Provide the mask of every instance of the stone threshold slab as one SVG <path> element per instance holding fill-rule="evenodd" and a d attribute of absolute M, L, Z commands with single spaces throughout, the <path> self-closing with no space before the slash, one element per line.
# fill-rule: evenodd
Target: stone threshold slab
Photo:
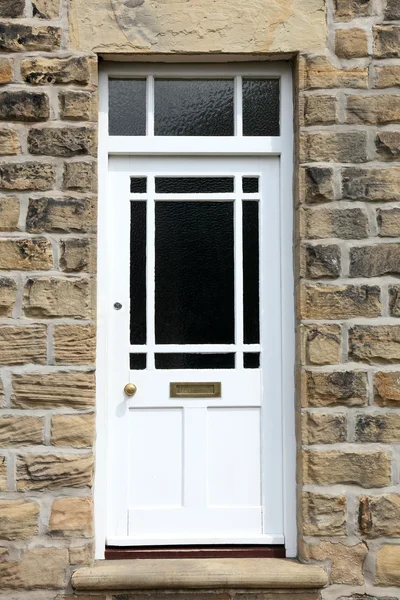
<path fill-rule="evenodd" d="M 320 567 L 302 564 L 294 560 L 269 558 L 213 558 L 211 559 L 164 559 L 108 560 L 96 561 L 93 566 L 81 568 L 74 572 L 72 579 L 73 587 L 77 590 L 95 591 L 104 590 L 164 589 L 205 589 L 216 588 L 315 589 L 324 587 L 328 581 L 326 571 Z"/>

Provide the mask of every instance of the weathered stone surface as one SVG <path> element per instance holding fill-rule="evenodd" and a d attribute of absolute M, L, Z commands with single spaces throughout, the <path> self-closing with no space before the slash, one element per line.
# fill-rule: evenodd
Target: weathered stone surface
<path fill-rule="evenodd" d="M 308 88 L 313 89 L 319 88 L 323 89 L 338 88 L 344 87 L 364 89 L 368 87 L 368 69 L 363 67 L 338 68 L 333 65 L 323 56 L 308 58 L 306 72 L 306 84 Z"/>
<path fill-rule="evenodd" d="M 400 157 L 400 131 L 378 131 L 375 139 L 375 143 L 379 160 L 383 160 L 387 161 L 394 160 L 399 161 Z"/>
<path fill-rule="evenodd" d="M 359 317 L 376 317 L 381 315 L 380 290 L 378 286 L 356 285 L 339 285 L 307 284 L 302 286 L 300 293 L 300 306 L 301 318 L 308 319 L 343 319 Z"/>
<path fill-rule="evenodd" d="M 389 314 L 394 317 L 400 317 L 400 285 L 390 285 L 388 290 L 389 294 Z"/>
<path fill-rule="evenodd" d="M 400 57 L 400 26 L 380 25 L 373 27 L 374 43 L 374 55 L 378 58 Z"/>
<path fill-rule="evenodd" d="M 18 226 L 20 206 L 18 199 L 10 196 L 11 197 L 0 197 L 0 231 L 14 231 L 18 230 Z"/>
<path fill-rule="evenodd" d="M 0 277 L 0 318 L 9 317 L 13 314 L 12 313 L 16 299 L 17 287 L 16 281 L 14 279 L 6 277 Z"/>
<path fill-rule="evenodd" d="M 7 18 L 22 17 L 24 12 L 25 4 L 25 0 L 0 0 L 0 18 Z"/>
<path fill-rule="evenodd" d="M 52 503 L 49 526 L 49 531 L 53 536 L 70 537 L 91 537 L 93 533 L 93 503 L 91 498 L 85 497 L 56 498 Z"/>
<path fill-rule="evenodd" d="M 306 445 L 319 444 L 328 444 L 345 442 L 347 435 L 347 424 L 346 415 L 335 413 L 328 414 L 312 412 L 303 412 L 301 425 L 302 435 L 302 443 Z"/>
<path fill-rule="evenodd" d="M 400 406 L 400 372 L 377 372 L 374 376 L 374 403 L 380 406 Z"/>
<path fill-rule="evenodd" d="M 349 596 L 341 596 L 336 600 L 398 600 L 394 597 L 385 595 L 384 597 L 380 596 L 371 595 L 365 594 L 359 594 L 355 593 L 357 594 L 352 594 Z"/>
<path fill-rule="evenodd" d="M 333 169 L 329 168 L 312 166 L 301 169 L 300 176 L 300 195 L 302 201 L 311 203 L 328 202 L 334 200 Z"/>
<path fill-rule="evenodd" d="M 354 325 L 349 332 L 349 353 L 352 360 L 364 361 L 370 363 L 382 363 L 399 362 L 400 358 L 400 325 L 380 325 L 376 326 L 362 325 Z"/>
<path fill-rule="evenodd" d="M 15 130 L 8 128 L 2 128 L 0 131 L 0 155 L 4 156 L 9 155 L 16 155 L 20 153 L 20 144 L 18 134 Z"/>
<path fill-rule="evenodd" d="M 304 213 L 305 229 L 304 236 L 309 239 L 320 239 L 334 237 L 344 239 L 362 239 L 368 237 L 369 233 L 369 227 L 367 214 L 360 208 L 348 209 L 322 207 L 320 208 L 306 209 Z"/>
<path fill-rule="evenodd" d="M 17 190 L 24 191 L 29 190 L 42 191 L 51 189 L 55 182 L 55 168 L 53 165 L 36 162 L 25 162 L 20 164 L 14 163 L 0 163 L 0 189 L 7 190 Z"/>
<path fill-rule="evenodd" d="M 12 64 L 10 60 L 6 58 L 0 58 L 0 85 L 3 85 L 11 82 L 13 77 Z"/>
<path fill-rule="evenodd" d="M 387 0 L 385 10 L 385 20 L 400 20 L 400 6 L 398 0 Z"/>
<path fill-rule="evenodd" d="M 305 374 L 305 384 L 303 387 L 303 404 L 306 406 L 332 406 L 336 405 L 357 406 L 363 406 L 367 404 L 368 396 L 368 391 L 367 373 L 359 371 L 338 371 L 334 372 L 308 371 Z"/>
<path fill-rule="evenodd" d="M 381 168 L 377 169 L 375 168 L 367 169 L 347 167 L 342 170 L 342 185 L 343 197 L 349 199 L 365 201 L 400 201 L 400 167 Z"/>
<path fill-rule="evenodd" d="M 92 446 L 94 441 L 95 419 L 94 414 L 84 414 L 82 415 L 57 415 L 52 418 L 51 427 L 51 445 L 58 446 L 81 448 L 88 448 Z"/>
<path fill-rule="evenodd" d="M 400 122 L 400 96 L 391 94 L 386 95 L 368 96 L 347 96 L 346 122 L 352 124 L 381 124 L 396 123 Z"/>
<path fill-rule="evenodd" d="M 400 443 L 400 415 L 393 413 L 383 414 L 361 414 L 356 417 L 355 431 L 356 437 L 355 441 L 363 443 Z"/>
<path fill-rule="evenodd" d="M 88 92 L 62 91 L 59 96 L 59 105 L 61 118 L 67 120 L 81 120 L 85 121 L 94 120 L 96 114 L 93 94 Z"/>
<path fill-rule="evenodd" d="M 313 536 L 346 536 L 346 495 L 335 496 L 306 492 L 302 494 L 302 504 L 303 534 Z"/>
<path fill-rule="evenodd" d="M 338 101 L 335 96 L 321 95 L 310 95 L 305 98 L 304 115 L 306 125 L 331 124 L 336 123 L 337 119 Z"/>
<path fill-rule="evenodd" d="M 80 232 L 93 231 L 96 227 L 96 211 L 94 199 L 88 198 L 76 198 L 69 196 L 30 198 L 26 221 L 26 227 L 27 231 L 32 233 L 47 232 Z"/>
<path fill-rule="evenodd" d="M 376 66 L 375 71 L 376 71 L 376 75 L 375 88 L 383 88 L 400 86 L 400 65 L 384 65 L 380 66 Z"/>
<path fill-rule="evenodd" d="M 63 185 L 64 189 L 69 190 L 74 190 L 82 192 L 89 191 L 96 191 L 97 188 L 96 183 L 96 166 L 94 163 L 84 162 L 66 162 L 64 166 Z"/>
<path fill-rule="evenodd" d="M 374 585 L 391 586 L 400 586 L 400 545 L 385 545 L 379 549 L 377 553 L 377 559 L 375 576 Z"/>
<path fill-rule="evenodd" d="M 68 565 L 68 550 L 64 549 L 51 547 L 51 548 L 38 547 L 33 549 L 25 551 L 19 561 L 0 562 L 0 577 L 3 589 L 22 589 L 26 590 L 41 589 L 59 589 L 64 587 L 64 576 L 66 568 Z"/>
<path fill-rule="evenodd" d="M 68 273 L 85 271 L 91 273 L 95 271 L 96 265 L 96 240 L 93 238 L 66 238 L 61 240 L 60 241 L 60 266 L 61 270 Z"/>
<path fill-rule="evenodd" d="M 67 487 L 80 488 L 92 485 L 93 457 L 84 455 L 36 454 L 27 454 L 17 457 L 17 487 L 18 491 L 37 490 L 49 490 Z"/>
<path fill-rule="evenodd" d="M 10 540 L 29 538 L 38 534 L 38 521 L 40 509 L 39 503 L 28 500 L 0 500 L 0 538 Z"/>
<path fill-rule="evenodd" d="M 31 278 L 27 280 L 24 290 L 23 305 L 25 315 L 32 318 L 66 317 L 85 318 L 90 316 L 90 282 L 86 279 L 64 279 L 52 277 L 50 278 Z"/>
<path fill-rule="evenodd" d="M 32 27 L 34 26 L 12 23 L 3 23 L 0 23 L 0 51 L 7 52 L 44 51 L 51 51 L 60 47 L 61 39 L 61 29 L 57 27 L 49 26 Z"/>
<path fill-rule="evenodd" d="M 393 537 L 400 536 L 400 494 L 393 494 L 395 493 L 376 497 L 370 497 L 366 496 L 360 498 L 359 509 L 359 524 L 361 533 L 366 536 L 371 538 L 382 537 Z"/>
<path fill-rule="evenodd" d="M 383 487 L 391 484 L 391 459 L 387 453 L 379 450 L 367 452 L 346 450 L 316 451 L 307 450 L 303 454 L 303 481 L 310 484 L 323 485 L 346 484 L 357 485 L 365 488 L 374 487 Z"/>
<path fill-rule="evenodd" d="M 301 162 L 329 162 L 358 163 L 367 161 L 367 134 L 365 131 L 325 132 L 305 133 L 300 134 L 300 158 Z"/>
<path fill-rule="evenodd" d="M 319 365 L 332 364 L 336 364 L 340 362 L 341 350 L 341 325 L 311 324 L 313 325 L 303 325 L 301 329 L 302 361 L 303 364 Z"/>
<path fill-rule="evenodd" d="M 49 100 L 47 94 L 41 92 L 19 91 L 8 91 L 0 93 L 0 120 L 13 121 L 39 121 L 48 119 L 49 115 Z"/>
<path fill-rule="evenodd" d="M 53 265 L 53 259 L 52 248 L 50 240 L 42 237 L 33 238 L 15 239 L 16 238 L 0 240 L 0 269 L 7 270 L 7 269 L 22 270 L 45 270 L 50 269 Z"/>
<path fill-rule="evenodd" d="M 58 17 L 60 8 L 60 0 L 35 0 L 32 2 L 33 12 L 33 16 L 44 19 L 54 19 Z"/>
<path fill-rule="evenodd" d="M 366 31 L 364 29 L 356 28 L 350 29 L 342 29 L 336 30 L 335 48 L 335 52 L 338 57 L 346 59 L 359 58 L 368 56 L 368 40 Z"/>
<path fill-rule="evenodd" d="M 7 470 L 6 457 L 2 456 L 0 456 L 0 491 L 6 491 L 7 489 Z"/>
<path fill-rule="evenodd" d="M 375 244 L 371 246 L 350 247 L 350 277 L 375 277 L 385 275 L 400 275 L 400 244 L 392 243 L 388 244 Z"/>
<path fill-rule="evenodd" d="M 95 155 L 97 139 L 95 129 L 87 127 L 64 127 L 62 128 L 53 128 L 31 129 L 28 134 L 28 149 L 31 154 L 40 155 L 48 155 L 52 156 L 69 157 L 83 155 Z"/>
<path fill-rule="evenodd" d="M 92 564 L 94 556 L 92 544 L 87 544 L 83 546 L 75 546 L 69 548 L 69 561 L 71 565 L 88 565 Z M 96 598 L 92 597 L 91 596 L 91 600 L 96 600 Z M 97 599 L 97 600 L 106 600 L 105 598 Z"/>
<path fill-rule="evenodd" d="M 29 409 L 40 408 L 63 408 L 86 409 L 94 406 L 94 397 L 95 381 L 93 372 L 60 372 L 55 373 L 27 373 L 13 374 L 12 381 L 13 392 L 11 396 L 11 406 L 18 408 L 25 408 Z"/>
<path fill-rule="evenodd" d="M 44 443 L 43 442 L 43 431 L 44 425 L 42 417 L 6 415 L 4 416 L 0 416 L 0 447 L 26 446 Z"/>
<path fill-rule="evenodd" d="M 336 278 L 340 276 L 341 270 L 341 251 L 339 246 L 335 245 L 324 245 L 308 245 L 304 248 L 305 256 L 305 273 L 306 277 L 311 279 L 332 278 Z"/>
<path fill-rule="evenodd" d="M 81 325 L 56 325 L 54 328 L 54 356 L 56 364 L 92 364 L 95 362 L 96 345 L 96 330 L 95 326 L 89 325 L 79 326 Z"/>
<path fill-rule="evenodd" d="M 42 85 L 67 84 L 71 83 L 81 85 L 89 84 L 90 76 L 90 71 L 88 58 L 84 57 L 56 58 L 34 57 L 24 58 L 21 64 L 21 73 L 24 81 L 33 85 Z"/>
<path fill-rule="evenodd" d="M 368 16 L 372 14 L 372 4 L 371 0 L 335 0 L 335 21 L 348 21 L 354 18 Z"/>
<path fill-rule="evenodd" d="M 45 364 L 47 355 L 46 340 L 46 327 L 43 325 L 22 326 L 12 325 L 3 325 L 0 326 L 0 364 L 7 365 L 19 365 L 32 363 Z"/>
<path fill-rule="evenodd" d="M 334 543 L 327 541 L 323 541 L 316 545 L 303 544 L 303 555 L 306 560 L 330 561 L 331 565 L 330 583 L 335 584 L 362 585 L 364 582 L 363 567 L 364 559 L 368 553 L 368 549 L 365 543 L 360 543 L 352 546 L 348 546 L 341 543 Z"/>

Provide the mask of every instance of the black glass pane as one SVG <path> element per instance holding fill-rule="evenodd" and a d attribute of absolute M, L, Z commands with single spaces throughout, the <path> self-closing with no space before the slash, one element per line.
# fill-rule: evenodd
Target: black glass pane
<path fill-rule="evenodd" d="M 161 344 L 234 343 L 234 258 L 233 235 L 233 202 L 172 202 L 156 202 L 155 215 L 156 228 L 155 235 L 155 323 L 156 342 Z"/>
<path fill-rule="evenodd" d="M 146 368 L 146 361 L 147 357 L 146 354 L 130 354 L 130 369 L 133 370 L 145 370 Z"/>
<path fill-rule="evenodd" d="M 146 202 L 140 201 L 131 201 L 131 220 L 130 251 L 130 296 L 131 300 L 130 311 L 130 340 L 131 344 L 146 344 Z"/>
<path fill-rule="evenodd" d="M 244 368 L 259 368 L 260 366 L 260 354 L 258 353 L 244 353 Z"/>
<path fill-rule="evenodd" d="M 234 132 L 234 89 L 233 80 L 179 80 L 155 80 L 155 135 L 164 136 L 168 135 L 175 136 L 232 136 Z"/>
<path fill-rule="evenodd" d="M 156 177 L 155 184 L 156 193 L 225 193 L 234 191 L 234 177 Z"/>
<path fill-rule="evenodd" d="M 131 177 L 130 192 L 133 193 L 146 193 L 147 189 L 147 178 L 145 177 Z"/>
<path fill-rule="evenodd" d="M 235 353 L 225 354 L 203 354 L 175 353 L 167 354 L 155 353 L 155 363 L 156 369 L 231 369 L 235 368 Z"/>
<path fill-rule="evenodd" d="M 242 182 L 242 191 L 246 193 L 258 193 L 259 189 L 259 178 L 257 177 L 243 177 Z"/>
<path fill-rule="evenodd" d="M 113 136 L 139 136 L 146 135 L 146 81 L 137 79 L 109 79 L 109 134 Z"/>
<path fill-rule="evenodd" d="M 280 136 L 280 87 L 278 79 L 265 80 L 243 79 L 243 134 L 246 136 Z"/>
<path fill-rule="evenodd" d="M 244 319 L 244 343 L 259 343 L 260 334 L 259 329 L 259 254 L 259 203 L 256 201 L 245 201 L 243 204 L 243 276 L 244 280 L 243 285 Z"/>

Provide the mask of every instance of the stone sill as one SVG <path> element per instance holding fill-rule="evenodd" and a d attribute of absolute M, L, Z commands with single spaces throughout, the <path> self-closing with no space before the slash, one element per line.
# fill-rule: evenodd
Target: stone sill
<path fill-rule="evenodd" d="M 76 570 L 72 577 L 72 583 L 75 589 L 89 591 L 149 589 L 213 589 L 217 588 L 288 589 L 318 589 L 327 585 L 327 573 L 320 567 L 302 564 L 294 560 L 269 558 L 212 558 L 210 559 L 148 559 L 126 560 L 108 560 L 96 561 L 92 567 L 86 567 Z"/>

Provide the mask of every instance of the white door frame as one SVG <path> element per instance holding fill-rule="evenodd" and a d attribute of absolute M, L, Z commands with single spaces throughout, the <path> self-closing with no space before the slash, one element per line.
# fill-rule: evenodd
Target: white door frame
<path fill-rule="evenodd" d="M 297 553 L 296 504 L 296 453 L 295 430 L 294 364 L 295 348 L 293 253 L 293 120 L 292 75 L 289 63 L 255 63 L 192 65 L 115 63 L 101 66 L 99 81 L 99 189 L 98 216 L 98 277 L 96 403 L 97 407 L 94 504 L 95 516 L 95 559 L 104 559 L 106 522 L 107 406 L 108 373 L 107 364 L 107 315 L 109 311 L 107 289 L 107 240 L 108 206 L 107 199 L 108 155 L 239 155 L 280 156 L 281 219 L 280 224 L 281 254 L 281 319 L 279 325 L 281 333 L 281 384 L 283 491 L 284 534 L 287 557 L 294 557 Z M 235 137 L 154 137 L 154 78 L 157 74 L 166 77 L 196 77 L 235 76 L 235 105 L 237 128 Z M 138 137 L 108 136 L 108 80 L 110 76 L 115 77 L 147 76 L 148 135 Z M 242 133 L 241 110 L 241 76 L 248 76 L 280 78 L 281 135 L 276 137 L 244 137 Z"/>

